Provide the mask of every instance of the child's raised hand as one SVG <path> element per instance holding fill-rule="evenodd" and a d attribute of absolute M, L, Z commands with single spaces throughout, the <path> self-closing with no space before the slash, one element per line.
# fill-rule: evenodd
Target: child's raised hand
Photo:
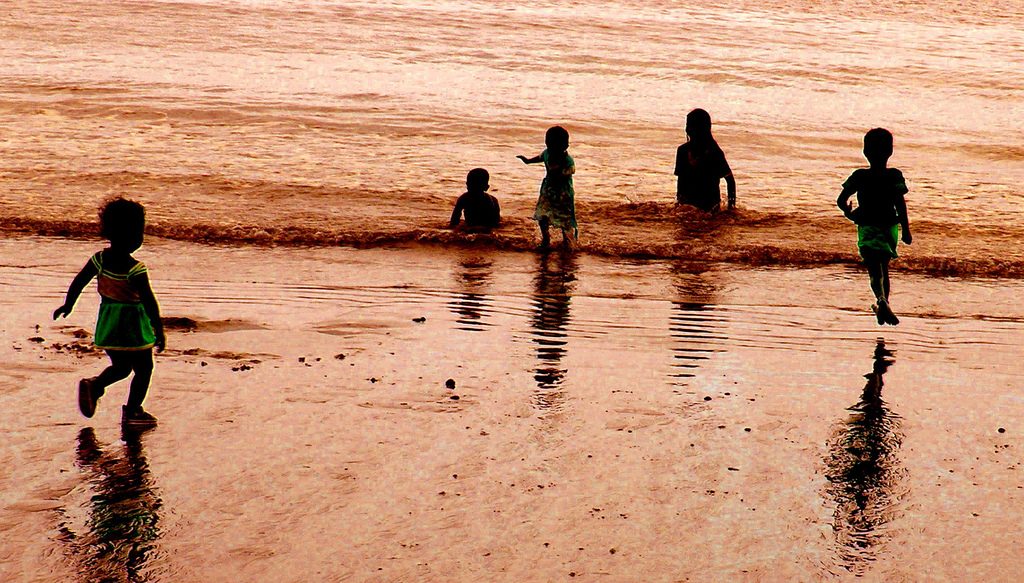
<path fill-rule="evenodd" d="M 516 157 L 522 161 L 524 163 L 528 163 L 528 158 L 522 155 L 517 155 Z"/>
<path fill-rule="evenodd" d="M 53 313 L 53 319 L 56 320 L 60 317 L 66 317 L 71 314 L 73 308 L 65 304 L 56 309 Z"/>

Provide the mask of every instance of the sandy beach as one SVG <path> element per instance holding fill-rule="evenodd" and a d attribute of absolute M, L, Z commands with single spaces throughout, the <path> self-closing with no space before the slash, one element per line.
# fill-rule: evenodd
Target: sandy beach
<path fill-rule="evenodd" d="M 0 428 L 0 582 L 165 583 L 447 582 L 1018 581 L 1024 571 L 1024 360 L 1024 196 L 1024 5 L 1018 0 L 943 2 L 586 0 L 505 3 L 481 0 L 20 0 L 5 3 L 0 21 Z M 70 319 L 50 320 L 73 276 L 97 249 L 97 209 L 114 195 L 145 205 L 147 240 L 135 257 L 147 263 L 169 332 L 146 405 L 160 423 L 145 433 L 121 430 L 125 383 L 111 386 L 91 420 L 77 411 L 76 383 L 107 365 L 91 345 L 99 297 L 90 285 Z M 894 134 L 893 166 L 905 176 L 913 245 L 900 245 L 891 283 L 899 327 L 877 326 L 854 229 L 835 206 L 845 180 L 864 165 L 863 137 L 874 126 Z M 737 211 L 713 216 L 676 202 L 675 156 L 692 109 L 705 109 L 737 183 Z M 538 253 L 534 215 L 543 171 L 516 158 L 539 155 L 554 124 L 569 130 L 580 235 L 576 254 Z M 464 235 L 445 228 L 471 168 L 487 168 L 503 225 L 492 235 Z"/>
<path fill-rule="evenodd" d="M 212 247 L 151 238 L 137 256 L 148 264 L 169 328 L 168 350 L 159 357 L 147 407 L 161 423 L 143 434 L 122 433 L 119 421 L 126 386 L 113 385 L 90 421 L 76 411 L 75 383 L 106 365 L 89 341 L 98 299 L 90 287 L 68 321 L 49 320 L 70 278 L 100 242 L 36 238 L 1 238 L 0 418 L 7 440 L 0 452 L 0 581 L 610 581 L 1015 580 L 1021 568 L 1024 405 L 1021 395 L 1019 281 L 944 279 L 894 274 L 901 326 L 878 328 L 866 307 L 863 274 L 854 268 L 770 269 L 610 260 L 581 255 L 511 253 L 471 248 L 332 249 Z M 946 305 L 948 295 L 974 300 Z"/>

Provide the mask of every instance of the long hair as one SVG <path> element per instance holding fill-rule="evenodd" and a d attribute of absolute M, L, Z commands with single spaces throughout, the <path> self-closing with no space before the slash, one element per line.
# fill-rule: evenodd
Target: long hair
<path fill-rule="evenodd" d="M 712 123 L 710 115 L 706 110 L 698 108 L 689 112 L 686 117 L 686 132 L 689 140 L 707 144 L 716 144 L 711 131 Z"/>

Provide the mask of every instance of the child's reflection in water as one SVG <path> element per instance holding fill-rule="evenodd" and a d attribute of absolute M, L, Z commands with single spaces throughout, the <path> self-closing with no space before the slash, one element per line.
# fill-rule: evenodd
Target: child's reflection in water
<path fill-rule="evenodd" d="M 493 261 L 485 256 L 467 256 L 460 261 L 456 275 L 456 283 L 460 289 L 456 296 L 449 303 L 449 308 L 456 316 L 456 329 L 471 331 L 482 331 L 491 325 L 486 318 L 492 310 L 492 301 L 486 293 L 493 275 Z"/>
<path fill-rule="evenodd" d="M 123 446 L 119 452 L 104 451 L 91 426 L 80 430 L 77 442 L 76 463 L 84 472 L 92 491 L 87 509 L 88 515 L 81 533 L 75 530 L 76 525 L 67 520 L 60 525 L 61 538 L 69 547 L 83 581 L 132 582 L 147 580 L 146 565 L 153 557 L 160 532 L 158 524 L 161 501 L 154 490 L 152 479 L 142 445 L 143 434 L 153 428 L 135 429 L 128 427 L 122 429 Z"/>
<path fill-rule="evenodd" d="M 534 376 L 538 388 L 535 395 L 535 404 L 538 409 L 552 411 L 560 410 L 564 397 L 561 386 L 568 371 L 562 361 L 566 353 L 567 338 L 566 327 L 570 319 L 570 306 L 573 283 L 576 278 L 576 264 L 574 254 L 567 252 L 555 253 L 544 253 L 540 254 L 533 299 L 534 311 L 532 322 L 534 341 L 537 345 L 538 364 Z"/>
<path fill-rule="evenodd" d="M 865 375 L 866 381 L 860 400 L 848 409 L 850 416 L 839 425 L 830 440 L 826 463 L 827 491 L 836 503 L 833 526 L 843 566 L 851 572 L 859 573 L 874 559 L 878 546 L 885 538 L 885 526 L 893 520 L 896 511 L 903 474 L 898 455 L 902 441 L 899 416 L 891 412 L 881 397 L 885 373 L 894 361 L 894 353 L 886 348 L 883 339 L 878 339 L 874 350 L 872 370 Z"/>

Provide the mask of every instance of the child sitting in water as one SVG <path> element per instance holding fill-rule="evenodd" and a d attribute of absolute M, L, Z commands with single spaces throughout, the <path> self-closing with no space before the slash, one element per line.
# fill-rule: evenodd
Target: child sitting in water
<path fill-rule="evenodd" d="M 869 169 L 858 169 L 844 182 L 842 191 L 837 200 L 837 204 L 845 216 L 857 224 L 859 252 L 869 273 L 871 289 L 877 301 L 872 307 L 876 314 L 878 324 L 898 324 L 899 320 L 889 306 L 890 283 L 888 269 L 889 261 L 897 256 L 896 250 L 901 226 L 903 242 L 909 245 L 912 241 L 906 204 L 904 196 L 908 191 L 902 172 L 895 168 L 887 168 L 887 162 L 893 153 L 893 136 L 887 129 L 875 128 L 865 134 L 863 152 L 870 165 Z M 852 208 L 849 199 L 857 193 L 857 209 Z"/>
<path fill-rule="evenodd" d="M 78 386 L 79 409 L 86 418 L 93 417 L 98 399 L 105 393 L 106 387 L 134 373 L 127 402 L 122 409 L 122 423 L 131 426 L 151 426 L 156 424 L 156 418 L 141 408 L 148 390 L 153 369 L 153 347 L 160 353 L 165 347 L 165 338 L 158 305 L 151 288 L 146 266 L 131 256 L 143 243 L 145 212 L 141 204 L 121 197 L 107 203 L 100 212 L 101 235 L 110 242 L 109 247 L 94 254 L 70 284 L 64 304 L 54 311 L 53 319 L 70 315 L 84 287 L 95 277 L 101 299 L 94 338 L 95 347 L 105 350 L 112 363 L 96 377 L 82 379 Z"/>
<path fill-rule="evenodd" d="M 559 125 L 547 129 L 545 140 L 546 149 L 539 155 L 529 159 L 521 155 L 516 157 L 528 164 L 545 163 L 546 173 L 541 185 L 539 197 L 533 218 L 538 221 L 542 237 L 541 247 L 546 249 L 550 245 L 549 226 L 554 226 L 561 229 L 563 245 L 569 247 L 578 234 L 575 212 L 573 180 L 572 176 L 575 171 L 574 161 L 567 151 L 569 144 L 569 133 Z"/>
<path fill-rule="evenodd" d="M 710 115 L 704 109 L 694 109 L 687 115 L 685 131 L 689 140 L 678 147 L 674 174 L 677 176 L 677 203 L 691 205 L 708 212 L 718 212 L 721 205 L 720 182 L 724 177 L 727 185 L 728 209 L 734 210 L 736 202 L 736 183 L 724 154 L 712 135 Z"/>
<path fill-rule="evenodd" d="M 484 168 L 474 168 L 468 174 L 466 180 L 467 191 L 457 199 L 450 221 L 450 227 L 454 229 L 459 226 L 460 218 L 464 213 L 465 221 L 465 229 L 471 231 L 487 231 L 498 226 L 500 222 L 500 207 L 496 197 L 487 193 L 489 186 L 489 173 Z"/>

